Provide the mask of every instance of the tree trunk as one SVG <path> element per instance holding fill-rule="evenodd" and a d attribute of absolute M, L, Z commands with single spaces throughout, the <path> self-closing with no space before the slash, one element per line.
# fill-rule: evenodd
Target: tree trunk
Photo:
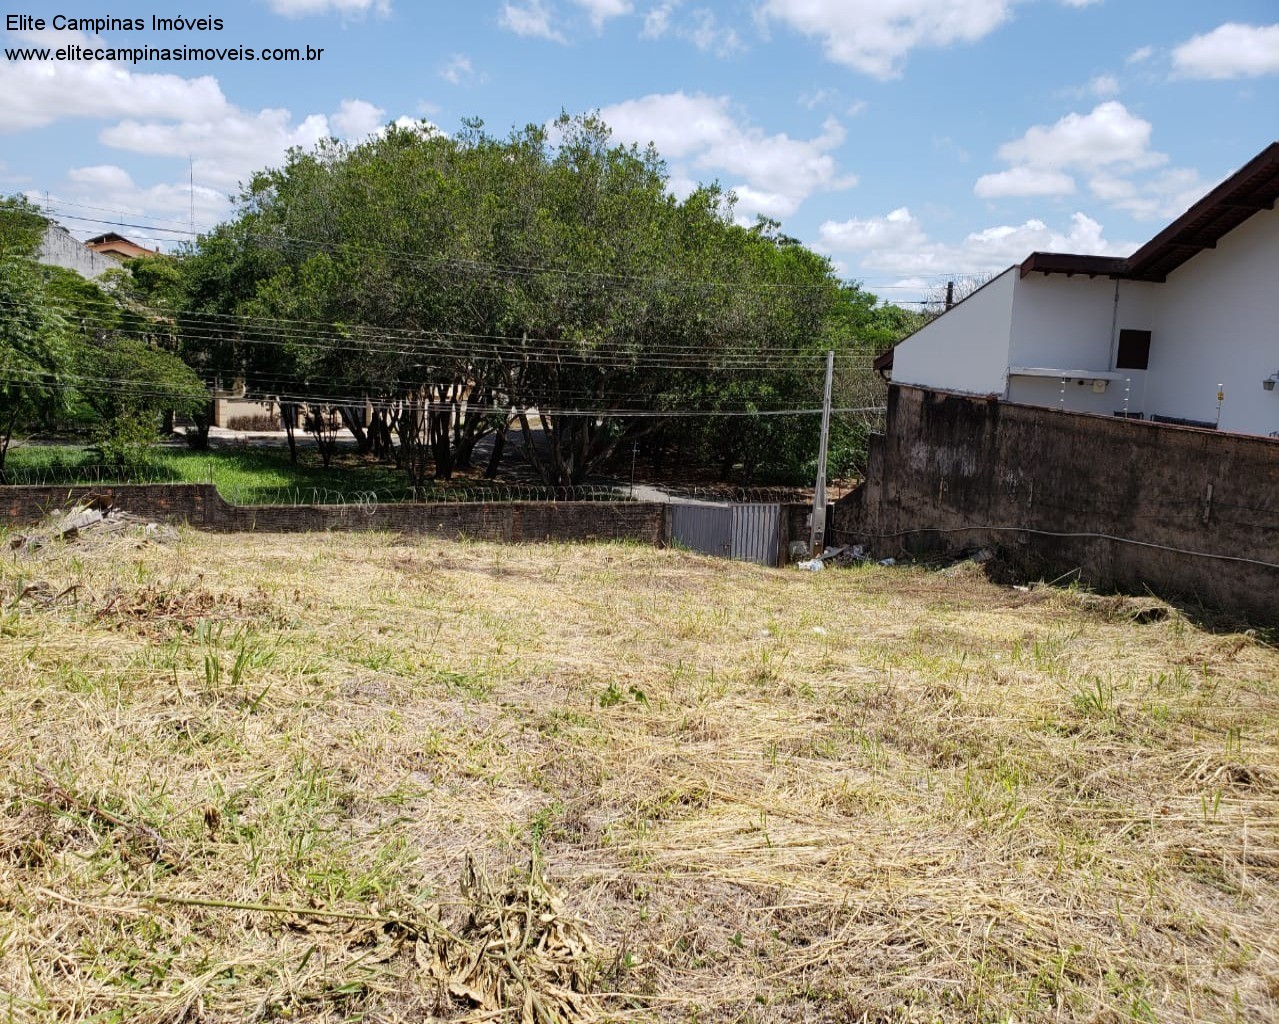
<path fill-rule="evenodd" d="M 356 442 L 357 455 L 364 455 L 369 453 L 371 446 L 369 436 L 356 414 L 358 409 L 345 405 L 340 405 L 338 410 L 342 420 L 347 429 L 351 432 Z"/>
<path fill-rule="evenodd" d="M 387 412 L 383 409 L 376 409 L 368 431 L 370 442 L 370 451 L 378 459 L 382 461 L 389 461 L 393 454 L 393 442 Z"/>
<path fill-rule="evenodd" d="M 551 468 L 538 450 L 533 438 L 526 410 L 521 409 L 517 414 L 521 429 L 525 456 L 544 483 L 551 483 Z"/>
<path fill-rule="evenodd" d="M 291 464 L 296 465 L 298 461 L 295 432 L 296 426 L 297 406 L 292 403 L 281 403 L 280 408 L 281 421 L 285 430 L 290 454 Z"/>
<path fill-rule="evenodd" d="M 187 427 L 185 433 L 185 439 L 189 449 L 206 452 L 209 448 L 209 432 L 212 425 L 214 412 L 213 403 L 210 402 L 203 413 L 192 416 L 192 425 Z"/>
<path fill-rule="evenodd" d="M 336 447 L 336 431 L 321 405 L 311 405 L 306 418 L 306 430 L 314 436 L 321 457 L 322 465 L 325 469 L 330 468 L 332 460 Z"/>
<path fill-rule="evenodd" d="M 504 451 L 508 433 L 512 424 L 508 419 L 495 435 L 493 447 L 485 473 L 485 479 L 492 479 L 496 478 Z"/>
<path fill-rule="evenodd" d="M 446 396 L 446 386 L 440 386 L 438 393 L 433 389 L 428 394 L 427 422 L 429 446 L 435 461 L 434 479 L 451 479 L 453 466 L 450 438 L 452 408 Z"/>
<path fill-rule="evenodd" d="M 397 457 L 400 466 L 408 475 L 415 493 L 424 486 L 427 470 L 430 464 L 430 450 L 423 436 L 426 428 L 424 422 L 426 402 L 422 390 L 404 394 L 399 411 L 394 420 L 394 425 L 400 439 Z"/>
<path fill-rule="evenodd" d="M 0 484 L 6 484 L 8 481 L 5 467 L 13 431 L 16 424 L 19 403 L 15 402 L 9 418 L 5 426 L 3 438 L 0 438 Z"/>

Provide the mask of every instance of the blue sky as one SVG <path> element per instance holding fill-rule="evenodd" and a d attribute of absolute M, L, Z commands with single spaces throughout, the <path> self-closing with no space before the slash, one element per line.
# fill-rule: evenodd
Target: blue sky
<path fill-rule="evenodd" d="M 244 0 L 212 4 L 3 2 L 2 13 L 54 17 L 220 17 L 222 31 L 4 31 L 3 45 L 324 47 L 323 58 L 311 63 L 0 62 L 0 192 L 30 192 L 82 237 L 110 229 L 107 220 L 181 228 L 190 220 L 189 162 L 194 165 L 196 224 L 205 228 L 229 214 L 235 186 L 257 168 L 280 163 L 286 148 L 330 135 L 356 140 L 390 120 L 426 118 L 447 132 L 476 115 L 494 132 L 598 108 L 622 141 L 655 141 L 668 164 L 675 192 L 714 178 L 738 193 L 738 217 L 774 216 L 788 233 L 831 255 L 842 273 L 890 299 L 913 299 L 947 277 L 1000 270 L 1035 249 L 1122 254 L 1141 244 L 1203 192 L 1279 137 L 1279 4 L 1274 0 L 1220 0 L 1215 4 L 1139 0 L 475 0 L 461 5 L 390 0 Z M 166 245 L 180 235 L 152 231 Z"/>

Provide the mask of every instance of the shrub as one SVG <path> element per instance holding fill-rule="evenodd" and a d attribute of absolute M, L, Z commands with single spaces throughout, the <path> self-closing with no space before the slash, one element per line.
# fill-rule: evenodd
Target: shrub
<path fill-rule="evenodd" d="M 130 410 L 121 412 L 99 428 L 96 440 L 96 445 L 105 464 L 113 469 L 128 473 L 146 469 L 154 464 L 156 451 L 160 439 L 155 414 L 145 410 Z"/>
<path fill-rule="evenodd" d="M 247 415 L 231 417 L 227 423 L 227 428 L 236 431 L 274 431 L 283 429 L 279 416 L 265 414 Z"/>

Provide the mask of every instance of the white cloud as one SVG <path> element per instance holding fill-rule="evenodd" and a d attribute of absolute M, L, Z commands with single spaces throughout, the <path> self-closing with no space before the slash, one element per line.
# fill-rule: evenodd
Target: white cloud
<path fill-rule="evenodd" d="M 1053 196 L 1068 195 L 1075 192 L 1075 182 L 1071 175 L 1051 169 L 1020 166 L 1005 171 L 984 175 L 978 179 L 972 191 L 981 198 Z"/>
<path fill-rule="evenodd" d="M 998 271 L 1025 259 L 1032 251 L 1076 252 L 1103 255 L 1126 255 L 1136 247 L 1129 243 L 1112 244 L 1105 238 L 1101 224 L 1082 213 L 1074 213 L 1067 231 L 1054 231 L 1040 219 L 1031 219 L 1016 225 L 997 225 L 967 235 L 958 245 L 930 240 L 921 223 L 904 207 L 883 216 L 821 224 L 816 249 L 832 253 L 858 253 L 862 270 L 909 277 L 918 285 L 926 278 L 980 274 Z"/>
<path fill-rule="evenodd" d="M 641 33 L 641 38 L 652 39 L 661 38 L 667 34 L 671 26 L 671 17 L 680 0 L 668 0 L 651 8 L 646 12 Z"/>
<path fill-rule="evenodd" d="M 1103 0 L 1062 0 L 1062 3 L 1066 6 L 1080 8 L 1091 6 L 1098 3 L 1103 2 Z"/>
<path fill-rule="evenodd" d="M 377 130 L 386 112 L 363 99 L 345 99 L 331 116 L 311 113 L 297 122 L 288 110 L 267 108 L 257 112 L 243 110 L 228 101 L 216 79 L 210 76 L 188 79 L 172 74 L 139 73 L 107 61 L 47 65 L 22 62 L 0 63 L 0 95 L 19 97 L 21 102 L 0 104 L 0 131 L 18 131 L 76 118 L 110 122 L 97 135 L 104 145 L 137 153 L 194 160 L 196 179 L 223 195 L 258 168 L 279 163 L 291 146 L 308 147 L 334 134 L 357 140 Z M 80 168 L 72 184 L 89 185 L 94 168 Z M 80 33 L 59 33 L 59 43 L 92 41 Z"/>
<path fill-rule="evenodd" d="M 391 124 L 397 129 L 414 131 L 425 137 L 431 137 L 437 135 L 447 136 L 448 133 L 443 131 L 439 126 L 425 117 L 415 118 L 402 115 L 396 118 Z M 386 134 L 386 126 L 379 130 L 379 134 Z"/>
<path fill-rule="evenodd" d="M 819 226 L 820 245 L 827 251 L 838 252 L 873 250 L 900 250 L 923 246 L 927 240 L 922 228 L 906 206 L 892 211 L 884 217 L 874 217 L 867 219 L 850 219 L 842 222 L 826 221 Z"/>
<path fill-rule="evenodd" d="M 359 141 L 376 132 L 382 126 L 386 112 L 384 109 L 362 100 L 343 100 L 331 120 L 336 133 L 344 139 Z"/>
<path fill-rule="evenodd" d="M 1208 33 L 1196 36 L 1175 48 L 1172 55 L 1174 69 L 1180 76 L 1201 79 L 1228 79 L 1279 74 L 1279 23 L 1266 26 L 1225 23 Z"/>
<path fill-rule="evenodd" d="M 837 100 L 839 95 L 837 91 L 823 87 L 801 94 L 798 100 L 799 104 L 807 109 L 811 110 L 820 105 L 828 105 Z"/>
<path fill-rule="evenodd" d="M 500 26 L 520 36 L 539 38 L 561 43 L 566 43 L 566 37 L 551 25 L 551 14 L 541 0 L 526 0 L 525 5 L 509 2 L 504 4 L 498 20 Z"/>
<path fill-rule="evenodd" d="M 255 114 L 237 109 L 229 109 L 218 117 L 169 123 L 126 120 L 103 129 L 98 138 L 108 146 L 146 155 L 179 157 L 194 156 L 197 178 L 215 187 L 230 190 L 254 170 L 280 162 L 291 146 L 309 147 L 332 134 L 327 116 L 312 113 L 295 124 L 289 111 L 282 109 L 265 109 Z"/>
<path fill-rule="evenodd" d="M 736 30 L 730 26 L 726 27 L 719 24 L 714 13 L 706 9 L 697 9 L 691 13 L 691 21 L 687 28 L 679 31 L 679 35 L 693 43 L 700 51 L 714 54 L 718 56 L 726 56 L 743 51 L 745 46 Z"/>
<path fill-rule="evenodd" d="M 765 0 L 759 11 L 763 19 L 781 22 L 806 35 L 822 37 L 827 58 L 883 80 L 899 76 L 907 53 L 918 47 L 943 47 L 958 43 L 973 42 L 987 36 L 1011 16 L 1012 0 L 894 0 L 890 4 L 879 0 Z"/>
<path fill-rule="evenodd" d="M 1089 188 L 1096 196 L 1116 208 L 1127 211 L 1139 220 L 1173 220 L 1210 190 L 1218 182 L 1204 181 L 1196 170 L 1185 168 L 1171 168 L 1163 171 L 1138 185 L 1129 179 L 1104 173 L 1094 176 L 1089 182 Z"/>
<path fill-rule="evenodd" d="M 1153 47 L 1147 45 L 1139 48 L 1131 53 L 1126 59 L 1126 63 L 1131 64 L 1135 64 L 1143 62 L 1149 59 L 1154 53 Z"/>
<path fill-rule="evenodd" d="M 475 74 L 471 59 L 464 54 L 455 54 L 442 66 L 439 72 L 440 77 L 451 84 L 458 85 L 473 78 Z"/>
<path fill-rule="evenodd" d="M 63 121 L 89 119 L 105 123 L 98 133 L 99 142 L 119 150 L 181 161 L 181 180 L 168 184 L 138 185 L 123 167 L 102 163 L 69 170 L 65 181 L 71 197 L 145 219 L 177 213 L 186 224 L 192 196 L 187 170 L 188 157 L 193 165 L 197 219 L 205 226 L 225 216 L 230 210 L 229 194 L 255 170 L 282 162 L 290 146 L 308 147 L 334 134 L 357 140 L 377 131 L 386 112 L 363 99 L 345 99 L 331 115 L 312 113 L 298 119 L 285 109 L 244 110 L 229 102 L 213 76 L 186 79 L 176 75 L 141 73 L 107 61 L 50 64 L 0 63 L 0 95 L 17 98 L 15 102 L 0 104 L 0 132 L 15 132 Z M 93 41 L 80 33 L 58 33 L 57 43 Z"/>
<path fill-rule="evenodd" d="M 1070 113 L 1051 126 L 1033 126 L 1019 139 L 1005 144 L 998 149 L 998 156 L 1006 162 L 1044 168 L 1078 167 L 1088 169 L 1119 163 L 1135 167 L 1149 167 L 1165 162 L 1166 156 L 1149 151 L 1152 124 L 1128 111 L 1121 102 L 1111 100 L 1101 104 L 1088 114 Z"/>
<path fill-rule="evenodd" d="M 332 12 L 344 15 L 362 15 L 371 12 L 384 16 L 389 14 L 391 9 L 390 0 L 270 0 L 270 8 L 277 13 L 292 17 L 321 14 Z"/>
<path fill-rule="evenodd" d="M 856 177 L 841 174 L 831 151 L 842 145 L 846 133 L 836 120 L 827 120 L 820 135 L 810 140 L 792 138 L 784 132 L 768 136 L 761 128 L 739 123 L 731 112 L 728 98 L 678 92 L 652 95 L 603 108 L 599 113 L 619 140 L 645 145 L 652 141 L 661 156 L 671 161 L 673 178 L 692 179 L 692 170 L 722 176 L 738 196 L 738 210 L 744 220 L 758 213 L 780 218 L 790 215 L 813 193 L 846 189 L 856 184 Z"/>
<path fill-rule="evenodd" d="M 1069 195 L 1075 191 L 1075 181 L 1067 171 L 1072 169 L 1094 174 L 1107 167 L 1121 167 L 1127 170 L 1157 166 L 1167 160 L 1165 156 L 1150 150 L 1152 124 L 1132 114 L 1117 100 L 1097 105 L 1089 114 L 1070 113 L 1051 126 L 1033 126 L 1019 139 L 1003 144 L 997 155 L 1012 166 L 1008 170 L 982 175 L 974 185 L 975 195 L 985 198 Z"/>
<path fill-rule="evenodd" d="M 1100 74 L 1089 81 L 1089 91 L 1099 98 L 1108 98 L 1117 95 L 1121 89 L 1118 80 L 1113 74 Z"/>
<path fill-rule="evenodd" d="M 597 30 L 601 28 L 607 19 L 622 16 L 630 13 L 634 9 L 630 0 L 573 0 L 576 4 L 586 10 L 592 23 Z"/>
<path fill-rule="evenodd" d="M 641 37 L 645 39 L 660 39 L 668 36 L 690 42 L 701 51 L 721 56 L 727 56 L 744 51 L 747 47 L 735 28 L 721 24 L 713 11 L 705 7 L 692 8 L 685 17 L 676 17 L 676 10 L 682 6 L 683 0 L 665 0 L 646 11 Z"/>
<path fill-rule="evenodd" d="M 11 98 L 0 105 L 0 132 L 25 130 L 72 118 L 157 117 L 158 118 L 213 117 L 229 108 L 218 82 L 210 75 L 188 80 L 177 75 L 138 73 L 108 62 L 47 63 L 7 61 L 0 65 L 0 94 Z"/>
<path fill-rule="evenodd" d="M 731 136 L 737 128 L 728 112 L 728 98 L 676 92 L 667 94 L 652 94 L 636 100 L 630 100 L 604 108 L 599 112 L 618 138 L 643 145 L 652 142 L 664 158 L 675 160 L 681 159 Z"/>
<path fill-rule="evenodd" d="M 1075 191 L 1074 172 L 1087 177 L 1089 189 L 1098 199 L 1139 219 L 1169 218 L 1177 215 L 1212 187 L 1192 168 L 1166 168 L 1168 156 L 1150 149 L 1152 124 L 1131 113 L 1119 101 L 1107 101 L 1085 115 L 1070 113 L 1051 126 L 1034 126 L 1020 138 L 1001 146 L 997 154 L 1012 166 L 1005 171 L 983 175 L 974 186 L 975 195 L 985 198 L 1069 195 Z"/>
<path fill-rule="evenodd" d="M 1104 72 L 1093 77 L 1084 85 L 1060 90 L 1056 92 L 1057 97 L 1076 99 L 1109 99 L 1119 94 L 1121 86 L 1116 75 Z"/>
<path fill-rule="evenodd" d="M 231 107 L 215 118 L 177 122 L 148 122 L 128 120 L 104 128 L 98 137 L 107 146 L 144 155 L 182 159 L 184 172 L 177 182 L 148 185 L 137 185 L 126 171 L 112 164 L 78 168 L 68 173 L 70 198 L 151 220 L 176 218 L 186 224 L 192 195 L 185 162 L 191 157 L 197 224 L 204 229 L 229 215 L 232 205 L 230 197 L 257 169 L 281 164 L 291 146 L 309 147 L 336 134 L 357 142 L 383 130 L 385 110 L 359 99 L 343 101 L 333 115 L 311 114 L 296 120 L 286 109 L 267 109 L 254 113 Z M 432 130 L 428 123 L 402 117 L 393 122 L 402 127 Z"/>
<path fill-rule="evenodd" d="M 225 192 L 197 184 L 193 190 L 188 179 L 148 186 L 139 186 L 127 171 L 116 165 L 96 165 L 71 169 L 54 205 L 64 202 L 110 211 L 128 218 L 135 218 L 178 229 L 149 234 L 143 229 L 124 229 L 135 241 L 155 247 L 165 247 L 185 237 L 183 230 L 189 224 L 193 205 L 197 230 L 206 230 L 228 214 L 231 205 Z M 88 234 L 107 229 L 106 224 L 84 229 Z"/>
<path fill-rule="evenodd" d="M 114 165 L 95 165 L 72 169 L 67 176 L 68 180 L 77 184 L 88 185 L 103 189 L 126 189 L 134 187 L 131 176 L 123 169 Z"/>

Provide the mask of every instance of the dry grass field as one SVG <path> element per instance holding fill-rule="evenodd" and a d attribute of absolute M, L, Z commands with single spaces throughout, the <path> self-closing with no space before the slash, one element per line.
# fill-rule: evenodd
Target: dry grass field
<path fill-rule="evenodd" d="M 306 1021 L 1203 1022 L 1279 1020 L 1279 651 L 1252 634 L 1207 631 L 1178 613 L 1139 623 L 1126 602 L 1065 590 L 996 587 L 972 565 L 798 573 L 626 546 L 500 546 L 366 535 L 209 537 L 186 531 L 169 544 L 121 533 L 4 557 L 0 577 L 0 1021 Z"/>

